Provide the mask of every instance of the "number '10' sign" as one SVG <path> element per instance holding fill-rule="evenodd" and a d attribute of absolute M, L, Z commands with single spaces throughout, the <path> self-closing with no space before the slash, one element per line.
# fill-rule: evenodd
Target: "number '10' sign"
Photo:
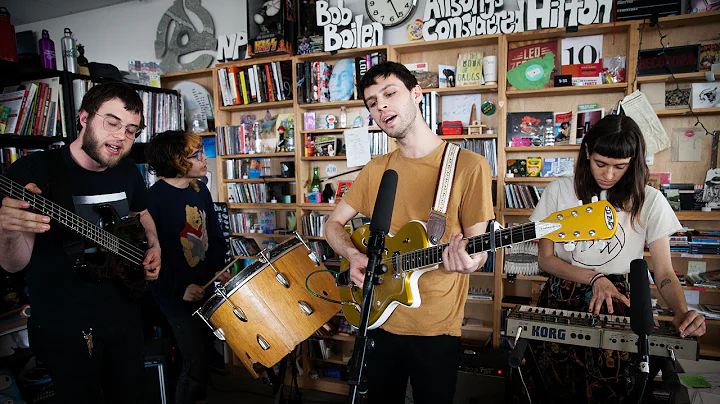
<path fill-rule="evenodd" d="M 580 64 L 599 63 L 602 56 L 603 35 L 594 35 L 596 36 L 575 37 L 562 39 L 562 65 Z"/>

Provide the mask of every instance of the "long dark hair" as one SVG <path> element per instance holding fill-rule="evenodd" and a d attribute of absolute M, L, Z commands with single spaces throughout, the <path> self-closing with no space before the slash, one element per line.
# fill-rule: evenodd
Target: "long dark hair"
<path fill-rule="evenodd" d="M 588 157 L 594 153 L 610 158 L 619 159 L 631 158 L 628 169 L 621 179 L 611 188 L 607 190 L 607 199 L 615 208 L 631 213 L 631 223 L 639 222 L 639 214 L 645 199 L 645 188 L 648 178 L 648 170 L 645 160 L 645 143 L 640 127 L 628 116 L 609 115 L 597 122 L 587 133 L 583 140 L 578 156 L 574 182 L 575 192 L 584 203 L 589 203 L 592 197 L 599 194 L 602 190 L 593 177 Z"/>

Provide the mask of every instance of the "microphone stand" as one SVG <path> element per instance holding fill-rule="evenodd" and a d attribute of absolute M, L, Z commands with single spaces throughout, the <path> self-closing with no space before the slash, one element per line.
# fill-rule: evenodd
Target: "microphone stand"
<path fill-rule="evenodd" d="M 363 295 L 360 321 L 355 341 L 352 358 L 348 363 L 349 378 L 348 383 L 351 387 L 347 402 L 350 404 L 367 403 L 367 377 L 363 374 L 367 352 L 373 345 L 373 341 L 367 337 L 368 326 L 371 307 L 374 296 L 374 288 L 380 281 L 379 276 L 387 272 L 387 266 L 382 263 L 382 256 L 385 246 L 385 231 L 375 231 L 370 234 L 367 250 L 368 262 L 363 287 Z"/>
<path fill-rule="evenodd" d="M 641 332 L 638 336 L 638 340 L 637 344 L 638 348 L 638 353 L 640 356 L 640 361 L 638 366 L 639 372 L 637 376 L 631 392 L 628 397 L 628 403 L 641 403 L 646 385 L 648 380 L 649 372 L 649 350 L 648 335 Z"/>

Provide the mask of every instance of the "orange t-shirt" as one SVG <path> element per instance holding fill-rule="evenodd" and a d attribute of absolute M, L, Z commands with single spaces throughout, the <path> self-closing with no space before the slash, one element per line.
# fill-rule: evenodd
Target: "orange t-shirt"
<path fill-rule="evenodd" d="M 388 169 L 395 170 L 399 175 L 390 231 L 393 235 L 405 224 L 413 220 L 427 222 L 433 202 L 435 189 L 440 171 L 445 146 L 445 141 L 428 155 L 420 158 L 407 158 L 398 150 L 375 159 L 365 166 L 342 199 L 362 215 L 371 217 L 383 173 Z M 445 272 L 441 264 L 439 269 L 421 275 L 418 282 L 422 304 L 417 308 L 397 307 L 381 328 L 396 334 L 429 336 L 444 335 L 460 336 L 465 304 L 469 283 L 469 275 Z M 483 156 L 462 148 L 459 155 L 448 207 L 446 229 L 440 243 L 447 243 L 452 233 L 462 233 L 462 229 L 494 218 L 491 190 L 491 171 L 487 161 Z"/>

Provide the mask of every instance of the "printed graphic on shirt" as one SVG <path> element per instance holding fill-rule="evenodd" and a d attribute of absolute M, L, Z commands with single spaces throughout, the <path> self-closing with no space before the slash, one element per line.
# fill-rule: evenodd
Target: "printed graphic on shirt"
<path fill-rule="evenodd" d="M 102 205 L 109 205 L 113 207 L 120 218 L 126 218 L 129 214 L 129 203 L 125 192 L 118 192 L 118 193 L 95 195 L 79 196 L 72 196 L 76 214 L 91 223 L 99 227 L 103 227 L 101 221 L 100 214 L 98 207 Z M 89 262 L 100 263 L 105 257 L 101 254 L 98 259 L 91 256 L 85 256 Z M 97 248 L 93 246 L 85 249 L 85 254 L 92 254 L 97 252 Z M 90 244 L 86 242 L 86 247 Z"/>
<path fill-rule="evenodd" d="M 208 248 L 208 238 L 206 222 L 206 213 L 196 207 L 186 205 L 185 209 L 186 215 L 186 222 L 184 228 L 180 234 L 180 241 L 183 248 L 184 255 L 190 267 L 195 267 L 201 261 L 205 261 L 205 254 Z"/>
<path fill-rule="evenodd" d="M 618 223 L 616 234 L 611 240 L 607 240 L 607 245 L 601 248 L 598 240 L 589 241 L 587 249 L 582 252 L 579 244 L 572 253 L 572 258 L 574 263 L 578 263 L 588 267 L 599 267 L 609 263 L 620 255 L 626 243 L 626 236 L 624 228 L 621 223 Z"/>

